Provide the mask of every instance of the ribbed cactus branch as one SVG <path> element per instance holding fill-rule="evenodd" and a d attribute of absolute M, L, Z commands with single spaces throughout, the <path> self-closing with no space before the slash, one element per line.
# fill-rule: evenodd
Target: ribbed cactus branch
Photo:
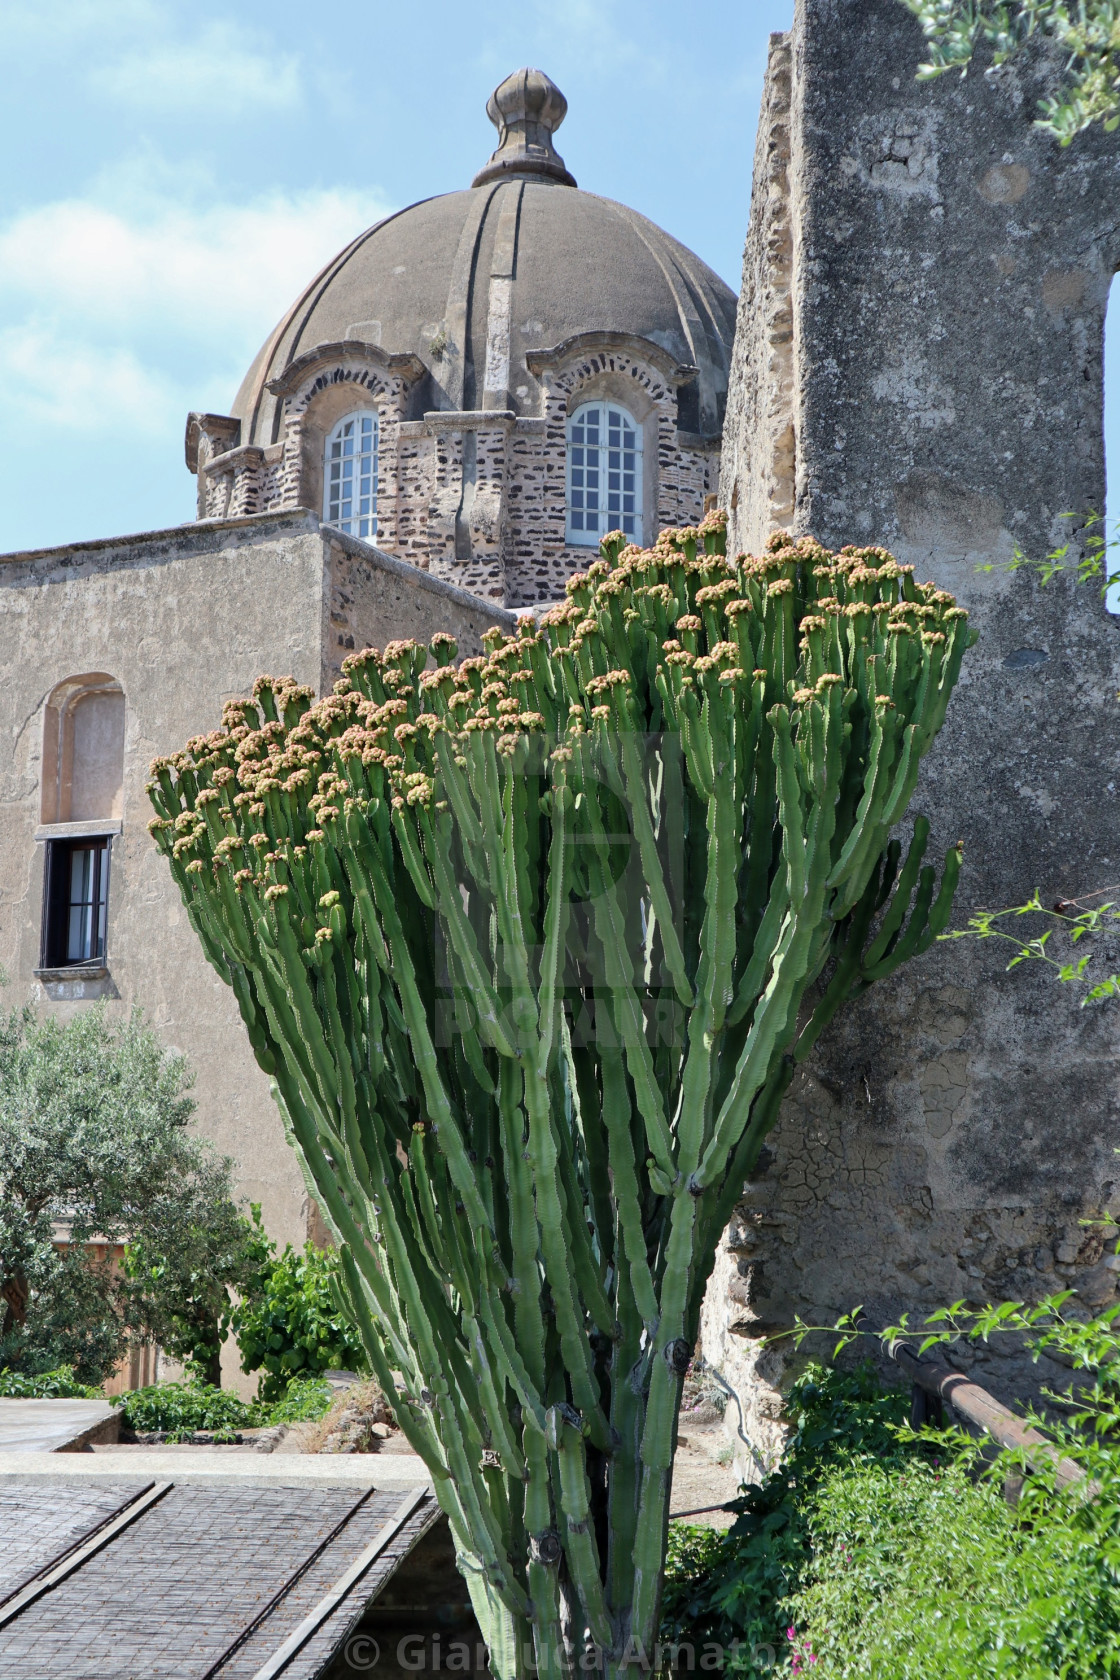
<path fill-rule="evenodd" d="M 343 1300 L 411 1444 L 429 1466 L 499 1676 L 565 1676 L 593 1644 L 610 1671 L 655 1640 L 679 1400 L 718 1239 L 797 1067 L 840 1006 L 929 944 L 946 923 L 961 860 L 951 850 L 940 878 L 923 861 L 930 825 L 918 817 L 905 859 L 889 831 L 904 815 L 972 637 L 963 611 L 880 549 L 828 551 L 778 535 L 760 558 L 726 558 L 721 515 L 639 551 L 613 535 L 561 605 L 457 665 L 450 637 L 355 654 L 330 697 L 262 676 L 250 700 L 227 704 L 222 728 L 153 767 L 154 830 L 208 958 L 232 989 L 303 1166 L 341 1245 Z"/>

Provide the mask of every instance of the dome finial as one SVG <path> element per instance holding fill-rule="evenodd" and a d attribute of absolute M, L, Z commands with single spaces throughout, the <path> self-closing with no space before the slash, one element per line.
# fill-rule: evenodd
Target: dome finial
<path fill-rule="evenodd" d="M 471 183 L 476 187 L 511 176 L 536 178 L 574 187 L 576 183 L 553 146 L 552 135 L 562 122 L 567 110 L 566 99 L 553 81 L 539 69 L 523 68 L 506 77 L 487 101 L 487 114 L 499 131 L 499 146 Z"/>

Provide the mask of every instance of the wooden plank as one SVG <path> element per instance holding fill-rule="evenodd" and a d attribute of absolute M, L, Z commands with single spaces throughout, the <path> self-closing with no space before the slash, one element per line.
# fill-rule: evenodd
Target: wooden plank
<path fill-rule="evenodd" d="M 0 1609 L 0 1628 L 11 1621 L 25 1608 L 77 1570 L 91 1557 L 100 1551 L 135 1520 L 170 1491 L 174 1483 L 163 1482 L 152 1485 L 139 1495 L 121 1512 L 107 1523 L 93 1536 L 74 1550 L 60 1563 L 21 1590 Z"/>
<path fill-rule="evenodd" d="M 1062 1488 L 1085 1480 L 1084 1470 L 1065 1457 L 1036 1430 L 1028 1426 L 987 1391 L 957 1371 L 928 1355 L 920 1357 L 902 1341 L 896 1341 L 889 1345 L 889 1352 L 909 1378 L 926 1392 L 939 1399 L 1005 1449 L 1026 1449 L 1028 1461 L 1036 1469 L 1042 1462 L 1054 1470 L 1056 1484 Z"/>
<path fill-rule="evenodd" d="M 312 1610 L 257 1672 L 252 1680 L 274 1680 L 338 1606 L 350 1590 L 386 1548 L 423 1501 L 433 1495 L 429 1484 L 411 1492 L 377 1534 Z"/>

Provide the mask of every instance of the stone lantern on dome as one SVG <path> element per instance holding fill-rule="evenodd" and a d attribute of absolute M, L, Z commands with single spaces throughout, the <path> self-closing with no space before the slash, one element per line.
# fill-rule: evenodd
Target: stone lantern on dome
<path fill-rule="evenodd" d="M 577 184 L 554 149 L 552 137 L 567 113 L 567 101 L 552 79 L 537 69 L 522 69 L 507 77 L 491 95 L 486 107 L 487 114 L 499 131 L 499 146 L 472 181 L 473 189 L 515 175 L 545 178 L 573 188 Z"/>

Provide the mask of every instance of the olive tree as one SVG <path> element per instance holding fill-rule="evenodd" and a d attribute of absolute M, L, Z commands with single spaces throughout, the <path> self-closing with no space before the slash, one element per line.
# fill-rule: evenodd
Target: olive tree
<path fill-rule="evenodd" d="M 35 1373 L 67 1363 L 85 1382 L 101 1382 L 124 1354 L 130 1334 L 154 1340 L 213 1380 L 219 1377 L 220 1319 L 229 1306 L 229 1288 L 239 1282 L 253 1258 L 253 1233 L 231 1198 L 230 1162 L 219 1157 L 187 1128 L 194 1110 L 186 1062 L 168 1052 L 139 1016 L 116 1021 L 98 1005 L 64 1022 L 25 1010 L 0 1017 L 0 1364 Z M 112 1256 L 125 1245 L 123 1267 Z"/>
<path fill-rule="evenodd" d="M 999 67 L 1018 53 L 1033 36 L 1051 44 L 1062 66 L 1061 89 L 1042 101 L 1037 124 L 1068 145 L 1076 134 L 1099 121 L 1108 133 L 1120 126 L 1120 0 L 942 0 L 901 0 L 920 22 L 930 47 L 929 61 L 919 69 L 919 78 L 928 79 L 956 69 L 965 74 L 981 41 L 991 47 L 993 66 Z"/>

